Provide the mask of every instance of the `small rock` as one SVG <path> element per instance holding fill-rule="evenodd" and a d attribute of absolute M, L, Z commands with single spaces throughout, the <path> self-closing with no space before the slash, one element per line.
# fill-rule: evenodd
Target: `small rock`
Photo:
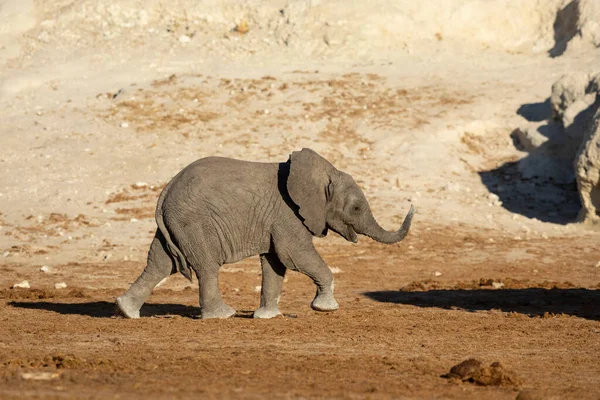
<path fill-rule="evenodd" d="M 55 289 L 63 289 L 67 287 L 67 284 L 64 282 L 59 282 L 54 284 Z"/>
<path fill-rule="evenodd" d="M 331 274 L 338 274 L 343 272 L 340 268 L 336 267 L 329 267 L 331 272 L 333 273 Z"/>
<path fill-rule="evenodd" d="M 159 287 L 165 283 L 168 279 L 168 277 L 166 277 L 160 281 L 155 287 Z"/>
<path fill-rule="evenodd" d="M 491 193 L 487 196 L 488 198 L 491 202 L 495 202 L 499 200 L 499 196 L 494 193 Z"/>
<path fill-rule="evenodd" d="M 120 125 L 121 128 L 128 128 L 129 126 L 130 125 L 126 122 L 122 122 Z"/>
<path fill-rule="evenodd" d="M 494 282 L 496 281 L 492 282 L 492 286 L 496 289 L 500 289 L 500 288 L 504 287 L 504 283 L 502 282 Z"/>
<path fill-rule="evenodd" d="M 43 265 L 40 269 L 41 272 L 45 273 L 49 273 L 50 271 L 50 267 L 46 265 Z"/>
<path fill-rule="evenodd" d="M 259 285 L 254 287 L 254 292 L 260 292 L 262 288 L 263 287 Z"/>
<path fill-rule="evenodd" d="M 459 379 L 464 382 L 469 382 L 484 386 L 520 386 L 523 382 L 514 372 L 507 369 L 499 362 L 494 362 L 488 367 L 484 367 L 481 361 L 472 358 L 452 367 L 449 374 L 446 375 L 447 378 L 455 379 Z"/>
<path fill-rule="evenodd" d="M 451 368 L 449 376 L 459 378 L 463 380 L 467 380 L 475 376 L 479 376 L 480 371 L 482 367 L 482 362 L 476 359 L 472 358 L 464 361 L 456 365 Z"/>
<path fill-rule="evenodd" d="M 438 271 L 434 271 L 436 272 L 433 272 L 433 276 L 438 277 L 442 275 L 442 273 Z"/>
<path fill-rule="evenodd" d="M 232 291 L 235 292 L 240 292 L 240 289 L 238 288 L 233 288 Z"/>
<path fill-rule="evenodd" d="M 138 222 L 138 219 L 136 218 L 131 218 L 130 221 L 130 223 L 133 223 Z"/>
<path fill-rule="evenodd" d="M 600 261 L 598 261 L 595 266 L 596 268 L 600 268 Z"/>
<path fill-rule="evenodd" d="M 22 288 L 29 289 L 30 287 L 30 285 L 28 281 L 26 280 L 24 280 L 20 282 L 13 285 L 11 288 Z"/>
<path fill-rule="evenodd" d="M 55 379 L 59 377 L 59 373 L 55 372 L 23 372 L 20 377 L 24 380 L 51 380 Z"/>
<path fill-rule="evenodd" d="M 191 38 L 189 36 L 185 35 L 181 35 L 178 40 L 179 40 L 179 42 L 183 43 L 187 43 L 191 41 Z"/>
<path fill-rule="evenodd" d="M 138 189 L 143 188 L 149 186 L 149 184 L 145 182 L 141 182 L 141 181 L 133 184 L 132 186 L 134 189 Z"/>

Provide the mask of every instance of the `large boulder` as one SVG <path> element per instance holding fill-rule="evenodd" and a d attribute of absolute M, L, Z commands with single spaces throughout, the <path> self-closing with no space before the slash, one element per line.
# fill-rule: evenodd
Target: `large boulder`
<path fill-rule="evenodd" d="M 518 167 L 524 178 L 539 179 L 560 184 L 567 184 L 576 180 L 582 207 L 579 216 L 581 222 L 596 224 L 600 223 L 600 73 L 590 74 L 571 74 L 563 76 L 553 84 L 550 102 L 554 115 L 549 121 L 530 123 L 515 130 L 514 135 L 523 149 L 530 154 L 519 161 Z"/>
<path fill-rule="evenodd" d="M 551 90 L 550 103 L 552 107 L 553 115 L 554 119 L 561 120 L 567 109 L 573 104 L 581 100 L 585 97 L 586 91 L 590 81 L 589 74 L 565 74 L 553 84 Z"/>
<path fill-rule="evenodd" d="M 584 134 L 584 138 L 574 164 L 579 194 L 581 200 L 582 206 L 579 216 L 579 220 L 585 223 L 596 224 L 600 224 L 600 92 L 595 103 L 595 113 L 587 125 Z"/>

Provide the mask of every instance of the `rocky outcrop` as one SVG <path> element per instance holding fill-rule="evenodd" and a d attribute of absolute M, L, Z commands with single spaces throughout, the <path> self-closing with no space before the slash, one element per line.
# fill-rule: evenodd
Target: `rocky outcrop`
<path fill-rule="evenodd" d="M 600 222 L 600 73 L 590 75 L 586 74 L 571 74 L 563 76 L 553 84 L 550 99 L 552 110 L 552 116 L 548 121 L 530 123 L 515 130 L 513 134 L 523 150 L 530 154 L 519 161 L 518 167 L 523 177 L 530 179 L 540 179 L 566 185 L 576 180 L 582 207 L 579 216 L 581 222 L 596 224 Z"/>
<path fill-rule="evenodd" d="M 567 51 L 584 51 L 600 47 L 600 2 L 597 0 L 565 0 L 560 10 L 557 12 L 555 21 L 553 26 L 554 30 L 555 46 L 548 52 L 553 58 L 561 55 Z"/>
<path fill-rule="evenodd" d="M 575 172 L 577 184 L 582 206 L 579 216 L 579 220 L 586 223 L 595 224 L 600 224 L 600 106 L 600 95 L 599 93 L 595 106 L 595 112 L 585 129 L 583 141 L 575 161 Z"/>

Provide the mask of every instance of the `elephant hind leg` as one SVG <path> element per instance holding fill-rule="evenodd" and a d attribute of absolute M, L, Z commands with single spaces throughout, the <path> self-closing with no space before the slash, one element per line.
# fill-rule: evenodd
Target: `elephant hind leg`
<path fill-rule="evenodd" d="M 218 280 L 218 271 L 221 266 L 208 266 L 203 263 L 201 268 L 194 268 L 198 279 L 199 287 L 199 293 L 202 319 L 217 318 L 228 318 L 236 314 L 236 310 L 229 306 L 223 301 L 219 287 Z"/>
<path fill-rule="evenodd" d="M 158 283 L 172 274 L 176 272 L 173 261 L 166 250 L 166 241 L 158 229 L 148 251 L 147 264 L 143 272 L 131 286 L 125 294 L 116 299 L 116 302 L 120 312 L 127 318 L 140 318 L 139 312 L 142 306 Z"/>

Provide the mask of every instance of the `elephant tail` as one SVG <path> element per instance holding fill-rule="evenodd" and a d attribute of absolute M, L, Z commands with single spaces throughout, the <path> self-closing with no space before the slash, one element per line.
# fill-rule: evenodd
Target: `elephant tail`
<path fill-rule="evenodd" d="M 176 265 L 179 272 L 192 283 L 191 269 L 187 263 L 186 259 L 182 252 L 172 240 L 170 233 L 166 227 L 163 217 L 163 203 L 167 193 L 171 185 L 170 181 L 162 191 L 159 197 L 155 214 L 155 218 L 159 229 L 165 238 L 167 250 L 170 254 Z"/>

